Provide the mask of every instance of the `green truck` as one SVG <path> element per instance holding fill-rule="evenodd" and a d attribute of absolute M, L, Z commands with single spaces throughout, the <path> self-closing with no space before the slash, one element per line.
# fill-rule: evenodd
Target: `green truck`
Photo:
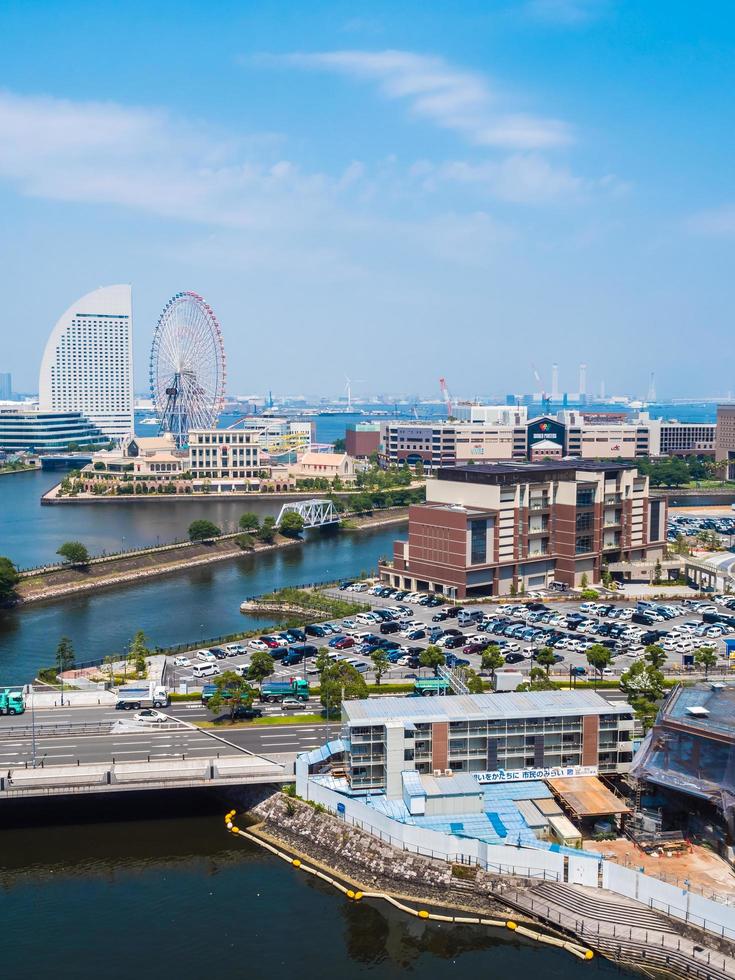
<path fill-rule="evenodd" d="M 14 715 L 24 713 L 26 709 L 25 702 L 22 691 L 19 689 L 5 688 L 0 690 L 0 715 Z"/>
<path fill-rule="evenodd" d="M 415 680 L 414 689 L 411 696 L 430 696 L 451 694 L 452 690 L 448 681 L 442 678 L 433 677 L 431 678 L 423 678 Z"/>
<path fill-rule="evenodd" d="M 307 701 L 309 697 L 309 684 L 305 679 L 293 678 L 288 681 L 265 681 L 261 684 L 260 695 L 260 700 L 264 702 L 274 703 L 282 701 L 284 698 L 293 697 L 301 701 Z"/>

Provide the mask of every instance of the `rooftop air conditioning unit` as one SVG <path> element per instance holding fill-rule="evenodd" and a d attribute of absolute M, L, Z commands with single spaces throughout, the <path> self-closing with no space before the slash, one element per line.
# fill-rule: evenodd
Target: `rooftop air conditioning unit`
<path fill-rule="evenodd" d="M 444 776 L 445 776 L 449 777 L 453 775 L 453 771 L 450 769 L 445 769 L 444 772 Z"/>
<path fill-rule="evenodd" d="M 433 776 L 436 777 L 441 777 L 442 773 L 442 769 L 436 769 L 434 770 L 433 771 Z"/>

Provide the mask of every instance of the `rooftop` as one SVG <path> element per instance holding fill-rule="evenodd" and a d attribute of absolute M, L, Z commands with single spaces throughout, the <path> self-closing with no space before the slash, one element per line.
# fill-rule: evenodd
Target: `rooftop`
<path fill-rule="evenodd" d="M 573 480 L 577 472 L 603 473 L 611 476 L 635 468 L 630 463 L 574 459 L 576 460 L 544 460 L 536 462 L 512 462 L 467 464 L 443 467 L 438 470 L 436 478 L 440 480 L 484 484 L 513 483 L 523 479 L 532 482 L 543 482 L 554 479 Z"/>
<path fill-rule="evenodd" d="M 672 721 L 705 734 L 725 734 L 735 741 L 735 682 L 716 683 L 710 682 L 703 682 L 690 686 L 677 688 L 662 710 L 660 722 Z"/>
<path fill-rule="evenodd" d="M 425 698 L 385 697 L 361 700 L 343 701 L 343 717 L 350 723 L 384 724 L 396 720 L 428 723 L 451 721 L 490 720 L 509 718 L 535 718 L 553 716 L 574 716 L 608 714 L 630 714 L 631 710 L 628 704 L 612 704 L 593 691 L 554 691 L 429 697 Z"/>

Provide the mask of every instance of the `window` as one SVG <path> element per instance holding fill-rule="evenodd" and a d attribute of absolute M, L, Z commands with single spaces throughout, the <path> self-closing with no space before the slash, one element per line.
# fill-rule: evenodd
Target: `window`
<path fill-rule="evenodd" d="M 487 559 L 487 525 L 485 520 L 475 520 L 470 522 L 470 562 L 472 565 L 485 563 Z"/>

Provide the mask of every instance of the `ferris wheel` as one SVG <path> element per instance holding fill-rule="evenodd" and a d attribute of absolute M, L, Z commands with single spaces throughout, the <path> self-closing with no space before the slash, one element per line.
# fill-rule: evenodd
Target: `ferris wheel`
<path fill-rule="evenodd" d="M 163 309 L 156 326 L 150 356 L 150 388 L 156 415 L 161 419 L 160 431 L 172 433 L 178 448 L 187 444 L 189 430 L 214 427 L 224 404 L 225 378 L 225 357 L 220 326 L 214 313 L 202 297 L 193 292 L 180 292 L 173 296 Z"/>

